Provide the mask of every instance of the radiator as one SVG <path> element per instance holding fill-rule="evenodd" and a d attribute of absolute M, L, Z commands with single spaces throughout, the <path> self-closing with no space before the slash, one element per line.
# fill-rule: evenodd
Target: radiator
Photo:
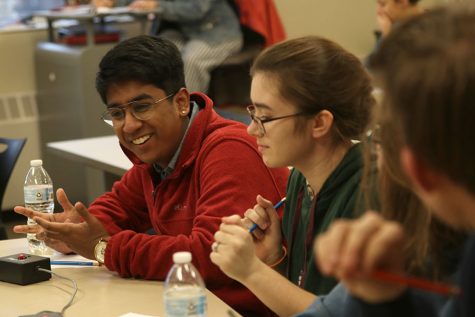
<path fill-rule="evenodd" d="M 10 179 L 3 199 L 2 210 L 7 210 L 11 209 L 16 205 L 23 205 L 23 183 L 29 168 L 29 161 L 33 159 L 41 159 L 38 115 L 35 92 L 20 92 L 18 93 L 0 94 L 0 136 L 7 138 L 27 138 L 26 143 L 20 155 Z"/>

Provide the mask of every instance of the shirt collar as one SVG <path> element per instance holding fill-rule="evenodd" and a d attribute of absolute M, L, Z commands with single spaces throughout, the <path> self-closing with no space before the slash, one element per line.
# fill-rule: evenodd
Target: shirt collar
<path fill-rule="evenodd" d="M 182 139 L 175 153 L 166 168 L 161 168 L 157 163 L 153 164 L 153 166 L 156 172 L 159 173 L 161 180 L 163 180 L 171 174 L 174 170 L 183 145 L 185 139 L 188 131 L 191 125 L 199 110 L 199 106 L 197 105 L 195 101 L 191 101 L 190 104 L 192 111 L 189 121 Z"/>

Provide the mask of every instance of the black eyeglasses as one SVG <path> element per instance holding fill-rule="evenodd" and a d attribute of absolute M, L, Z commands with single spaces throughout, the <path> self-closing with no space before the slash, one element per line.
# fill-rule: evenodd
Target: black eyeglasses
<path fill-rule="evenodd" d="M 298 116 L 305 115 L 305 113 L 301 113 L 303 112 L 288 115 L 270 118 L 261 119 L 255 115 L 256 109 L 255 105 L 251 105 L 247 107 L 247 110 L 250 116 L 252 121 L 257 125 L 259 134 L 261 135 L 265 135 L 266 131 L 264 125 L 266 123 L 282 119 Z"/>
<path fill-rule="evenodd" d="M 111 107 L 102 114 L 101 119 L 107 124 L 114 127 L 120 126 L 124 123 L 125 115 L 125 111 L 128 107 L 132 115 L 137 119 L 143 121 L 147 120 L 151 118 L 153 114 L 153 107 L 175 95 L 175 92 L 165 97 L 158 99 L 150 101 L 142 100 L 138 100 L 134 101 L 118 106 Z"/>

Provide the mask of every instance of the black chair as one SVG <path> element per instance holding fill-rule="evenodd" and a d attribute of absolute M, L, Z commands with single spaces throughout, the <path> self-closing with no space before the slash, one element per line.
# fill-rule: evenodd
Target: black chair
<path fill-rule="evenodd" d="M 7 239 L 6 230 L 2 220 L 2 212 L 1 207 L 3 202 L 3 198 L 7 187 L 8 182 L 18 158 L 26 142 L 26 139 L 14 139 L 0 138 L 0 240 L 4 240 Z"/>

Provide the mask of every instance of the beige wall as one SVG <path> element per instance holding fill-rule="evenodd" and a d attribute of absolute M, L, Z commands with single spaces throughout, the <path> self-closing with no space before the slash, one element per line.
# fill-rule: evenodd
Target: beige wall
<path fill-rule="evenodd" d="M 312 34 L 319 35 L 329 38 L 337 42 L 358 56 L 363 57 L 371 50 L 374 44 L 374 40 L 373 31 L 376 27 L 375 12 L 375 6 L 376 0 L 274 0 L 278 8 L 289 38 Z M 436 4 L 447 2 L 446 0 L 423 0 L 422 4 L 427 7 Z"/>
<path fill-rule="evenodd" d="M 46 30 L 41 31 L 16 32 L 10 32 L 0 33 L 0 93 L 35 91 L 35 82 L 34 73 L 33 54 L 35 46 L 37 42 L 46 38 Z"/>
<path fill-rule="evenodd" d="M 37 43 L 41 41 L 46 41 L 47 37 L 47 30 L 29 30 L 27 31 L 0 31 L 0 94 L 6 94 L 20 92 L 28 92 L 36 90 L 34 70 L 34 51 Z M 128 23 L 120 26 L 127 31 L 127 36 L 131 36 L 140 34 L 140 23 Z"/>

